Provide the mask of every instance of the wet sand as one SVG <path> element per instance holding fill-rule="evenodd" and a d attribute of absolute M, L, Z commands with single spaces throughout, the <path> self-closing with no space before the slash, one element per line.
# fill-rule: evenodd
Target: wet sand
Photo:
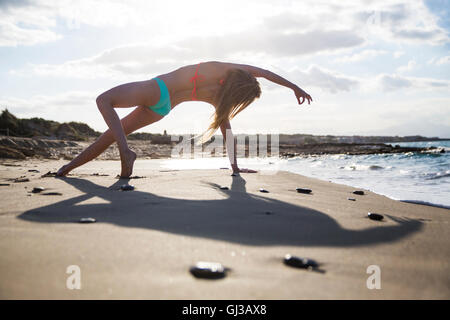
<path fill-rule="evenodd" d="M 0 168 L 0 195 L 0 298 L 5 299 L 413 299 L 450 299 L 450 210 L 422 205 L 399 202 L 368 191 L 362 196 L 352 194 L 354 188 L 285 172 L 273 174 L 243 174 L 233 178 L 228 170 L 166 170 L 159 167 L 160 160 L 147 161 L 145 168 L 137 161 L 134 174 L 143 178 L 129 180 L 116 178 L 121 163 L 110 161 L 94 161 L 76 170 L 68 178 L 40 177 L 48 171 L 56 171 L 65 161 L 35 159 L 22 161 L 2 160 Z M 203 280 L 194 278 L 189 272 L 189 267 L 199 261 L 219 262 L 232 270 L 222 280 Z M 321 263 L 321 272 L 294 269 L 283 264 L 283 256 L 288 253 L 313 259 Z M 67 268 L 75 264 L 81 269 L 81 290 L 70 290 L 66 288 Z M 367 267 L 375 264 L 381 269 L 381 289 L 367 289 Z M 57 192 L 63 195 L 46 195 L 29 192 L 38 185 L 45 188 L 44 192 Z M 368 211 L 384 214 L 384 221 L 374 221 L 367 218 Z M 133 191 L 119 191 L 120 185 L 128 182 L 137 188 Z M 94 217 L 97 223 L 83 224 L 76 222 L 82 217 Z M 301 194 L 294 191 L 298 187 L 313 189 L 311 194 Z M 13 182 L 21 176 L 29 181 Z M 228 186 L 230 190 L 220 190 L 219 186 Z M 270 193 L 258 192 L 261 187 Z"/>

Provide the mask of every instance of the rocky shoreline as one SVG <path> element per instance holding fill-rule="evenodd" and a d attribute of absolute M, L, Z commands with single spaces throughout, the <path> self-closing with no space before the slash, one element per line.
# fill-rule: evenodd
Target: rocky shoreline
<path fill-rule="evenodd" d="M 19 159 L 34 158 L 71 160 L 98 138 L 101 134 L 84 123 L 73 122 L 63 123 L 40 118 L 22 119 L 18 118 L 5 109 L 0 115 L 0 132 L 6 132 L 6 135 L 0 135 L 0 158 Z M 404 137 L 394 136 L 342 136 L 298 134 L 279 134 L 279 153 L 280 157 L 288 158 L 305 155 L 342 154 L 357 155 L 366 154 L 389 153 L 420 152 L 434 153 L 445 152 L 436 148 L 414 148 L 402 147 L 398 145 L 392 146 L 388 143 L 392 141 L 402 142 L 446 140 L 436 137 L 408 136 Z M 128 136 L 128 142 L 132 150 L 136 152 L 139 158 L 150 159 L 171 158 L 172 149 L 178 142 L 172 141 L 171 136 L 164 130 L 164 134 L 142 133 L 133 133 Z M 97 158 L 101 160 L 120 160 L 119 152 L 115 142 Z M 260 137 L 236 134 L 237 141 L 254 141 Z M 245 157 L 249 154 L 248 142 L 245 144 Z M 225 156 L 221 152 L 213 156 Z M 270 155 L 270 146 L 268 146 L 268 155 Z M 240 144 L 237 150 L 242 150 Z"/>
<path fill-rule="evenodd" d="M 96 139 L 90 139 L 87 141 L 74 141 L 16 137 L 0 136 L 0 158 L 18 159 L 35 158 L 72 160 L 89 145 Z M 418 148 L 394 146 L 381 143 L 367 144 L 355 143 L 320 143 L 316 144 L 305 144 L 301 145 L 293 144 L 280 144 L 279 149 L 279 153 L 280 157 L 288 158 L 305 155 L 342 154 L 356 155 L 367 154 L 392 153 L 415 152 L 442 153 L 446 150 L 433 147 L 427 148 Z M 170 158 L 172 150 L 173 144 L 157 144 L 144 140 L 135 140 L 129 139 L 130 148 L 136 152 L 139 158 L 150 159 Z M 115 143 L 98 157 L 99 160 L 116 160 L 120 159 L 119 152 Z"/>
<path fill-rule="evenodd" d="M 92 143 L 96 139 L 90 139 L 87 141 L 73 141 L 29 138 L 0 136 L 0 158 L 17 159 L 35 158 L 59 160 L 60 159 L 70 160 L 74 158 Z M 171 145 L 163 144 L 152 144 L 148 141 L 134 140 L 129 140 L 129 145 L 137 154 L 139 158 L 156 159 L 165 158 L 169 158 L 171 154 Z M 116 143 L 114 143 L 103 152 L 97 159 L 102 160 L 116 160 L 120 159 L 119 151 Z"/>
<path fill-rule="evenodd" d="M 409 147 L 402 147 L 398 145 L 392 145 L 381 143 L 372 143 L 374 144 L 367 143 L 363 144 L 359 143 L 320 143 L 318 144 L 292 145 L 286 145 L 280 144 L 280 156 L 288 158 L 304 155 L 313 155 L 336 154 L 361 155 L 366 154 L 398 153 L 412 152 L 433 153 L 443 153 L 446 151 L 441 148 L 431 147 L 427 148 Z"/>

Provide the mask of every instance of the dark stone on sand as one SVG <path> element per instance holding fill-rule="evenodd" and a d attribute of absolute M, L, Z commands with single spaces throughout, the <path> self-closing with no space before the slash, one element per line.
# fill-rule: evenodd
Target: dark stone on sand
<path fill-rule="evenodd" d="M 136 188 L 132 185 L 126 184 L 123 185 L 119 188 L 123 191 L 131 191 L 135 189 Z"/>
<path fill-rule="evenodd" d="M 40 193 L 43 195 L 62 195 L 62 193 L 58 192 L 48 192 L 44 193 Z"/>
<path fill-rule="evenodd" d="M 298 193 L 302 193 L 307 194 L 311 193 L 312 191 L 311 189 L 301 188 L 296 188 L 296 190 Z"/>
<path fill-rule="evenodd" d="M 95 223 L 96 221 L 96 219 L 94 218 L 89 217 L 87 218 L 79 218 L 81 219 L 77 222 L 82 223 Z"/>
<path fill-rule="evenodd" d="M 8 163 L 1 163 L 1 165 L 11 167 L 21 167 L 21 166 L 20 164 Z"/>
<path fill-rule="evenodd" d="M 319 264 L 315 261 L 311 259 L 298 257 L 287 254 L 284 258 L 284 264 L 285 264 L 292 267 L 306 269 L 315 269 L 319 267 Z"/>
<path fill-rule="evenodd" d="M 41 187 L 34 187 L 32 191 L 30 192 L 35 193 L 39 193 L 45 190 L 45 188 Z"/>
<path fill-rule="evenodd" d="M 38 173 L 41 171 L 34 169 L 29 169 L 28 172 L 33 172 Z"/>
<path fill-rule="evenodd" d="M 223 190 L 229 190 L 229 187 L 225 186 L 220 186 L 220 189 Z"/>
<path fill-rule="evenodd" d="M 27 178 L 18 178 L 14 179 L 14 182 L 18 183 L 21 182 L 27 182 L 31 181 Z"/>
<path fill-rule="evenodd" d="M 348 198 L 348 200 L 352 201 L 356 201 L 356 199 L 352 198 Z"/>
<path fill-rule="evenodd" d="M 383 220 L 383 215 L 375 213 L 368 212 L 368 215 L 369 219 L 379 221 Z"/>
<path fill-rule="evenodd" d="M 119 175 L 117 175 L 116 178 L 119 179 L 141 179 L 146 177 L 143 176 L 137 176 L 123 177 Z"/>
<path fill-rule="evenodd" d="M 219 263 L 203 262 L 199 262 L 194 266 L 190 267 L 190 272 L 193 276 L 197 278 L 208 279 L 220 279 L 225 277 L 226 275 L 226 269 Z"/>
<path fill-rule="evenodd" d="M 269 193 L 269 191 L 265 189 L 261 188 L 258 190 L 263 193 Z"/>
<path fill-rule="evenodd" d="M 48 172 L 40 177 L 43 177 L 41 178 L 48 177 L 56 177 L 57 173 L 56 172 L 52 172 L 50 171 Z"/>
<path fill-rule="evenodd" d="M 353 194 L 360 195 L 364 195 L 365 194 L 364 191 L 360 190 L 355 190 L 357 191 L 353 191 Z"/>

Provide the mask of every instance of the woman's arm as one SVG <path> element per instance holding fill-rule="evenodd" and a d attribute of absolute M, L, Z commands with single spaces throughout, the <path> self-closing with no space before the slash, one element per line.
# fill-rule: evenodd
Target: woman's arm
<path fill-rule="evenodd" d="M 306 93 L 306 92 L 296 85 L 292 83 L 286 79 L 268 70 L 249 65 L 241 64 L 231 64 L 233 67 L 242 69 L 247 71 L 255 77 L 262 77 L 270 81 L 282 86 L 289 88 L 293 90 L 300 105 L 307 100 L 309 105 L 312 100 L 313 101 L 310 95 Z"/>
<path fill-rule="evenodd" d="M 229 158 L 233 171 L 238 170 L 236 157 L 236 143 L 233 135 L 231 130 L 231 126 L 229 121 L 226 121 L 221 124 L 220 129 L 222 133 L 226 146 L 227 154 Z"/>
<path fill-rule="evenodd" d="M 226 144 L 227 153 L 231 164 L 232 169 L 234 174 L 240 172 L 255 173 L 258 171 L 247 169 L 239 169 L 238 165 L 237 164 L 237 145 L 232 132 L 231 130 L 231 126 L 229 120 L 228 120 L 224 122 L 223 122 L 220 128 L 221 131 Z"/>

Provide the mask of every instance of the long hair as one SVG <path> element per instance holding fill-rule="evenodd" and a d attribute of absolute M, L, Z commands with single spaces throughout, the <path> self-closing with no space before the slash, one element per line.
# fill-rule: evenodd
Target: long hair
<path fill-rule="evenodd" d="M 200 140 L 200 144 L 208 141 L 225 120 L 230 120 L 252 103 L 255 99 L 260 97 L 261 93 L 261 89 L 258 80 L 251 74 L 244 70 L 235 68 L 237 69 L 230 69 L 226 74 L 224 82 L 215 95 L 214 100 L 216 108 L 212 122 L 207 129 Z"/>

